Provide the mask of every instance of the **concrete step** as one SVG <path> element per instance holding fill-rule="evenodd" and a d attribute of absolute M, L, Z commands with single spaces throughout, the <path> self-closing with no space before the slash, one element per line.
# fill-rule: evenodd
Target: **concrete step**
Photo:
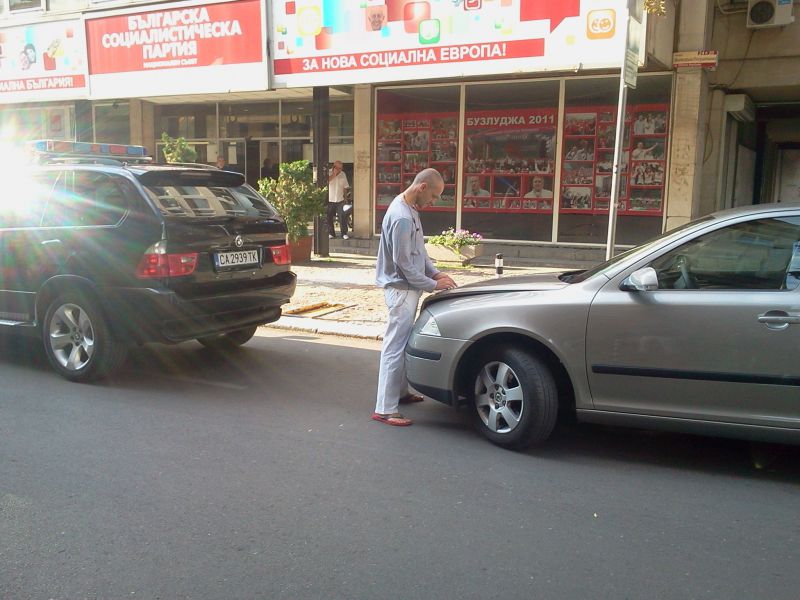
<path fill-rule="evenodd" d="M 502 253 L 505 265 L 555 266 L 568 268 L 581 269 L 590 268 L 604 261 L 605 255 L 605 248 L 580 246 L 537 244 L 507 244 L 495 242 L 486 242 L 483 256 L 474 259 L 476 265 L 494 265 L 495 254 Z M 347 240 L 336 238 L 329 240 L 329 248 L 332 253 L 356 254 L 368 256 L 377 256 L 379 241 L 379 237 L 365 239 L 351 238 Z"/>

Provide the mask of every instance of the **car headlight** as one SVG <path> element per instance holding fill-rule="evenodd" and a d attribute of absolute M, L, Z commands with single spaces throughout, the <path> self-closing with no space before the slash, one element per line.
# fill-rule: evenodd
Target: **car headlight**
<path fill-rule="evenodd" d="M 437 323 L 433 315 L 426 311 L 421 317 L 420 321 L 424 324 L 420 327 L 419 332 L 420 334 L 425 335 L 441 337 L 441 334 Z"/>

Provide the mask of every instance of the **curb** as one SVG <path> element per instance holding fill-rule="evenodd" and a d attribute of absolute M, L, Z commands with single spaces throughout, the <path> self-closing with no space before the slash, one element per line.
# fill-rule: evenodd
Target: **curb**
<path fill-rule="evenodd" d="M 299 331 L 318 334 L 324 334 L 375 340 L 382 340 L 385 328 L 384 324 L 369 325 L 365 324 L 358 324 L 342 321 L 321 321 L 315 318 L 283 316 L 276 321 L 263 326 L 272 328 L 293 331 Z"/>

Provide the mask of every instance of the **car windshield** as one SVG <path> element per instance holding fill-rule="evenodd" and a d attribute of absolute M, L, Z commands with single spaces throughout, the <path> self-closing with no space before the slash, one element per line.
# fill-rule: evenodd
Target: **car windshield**
<path fill-rule="evenodd" d="M 277 211 L 249 185 L 233 187 L 206 185 L 146 185 L 145 189 L 164 216 L 183 219 L 202 218 L 235 217 L 239 216 L 252 217 L 273 218 L 277 216 Z"/>
<path fill-rule="evenodd" d="M 645 256 L 652 250 L 654 246 L 662 244 L 672 238 L 680 237 L 686 229 L 693 228 L 714 219 L 714 216 L 709 216 L 696 220 L 662 234 L 639 246 L 635 247 L 615 256 L 591 269 L 580 271 L 572 271 L 564 273 L 558 278 L 566 283 L 579 283 L 599 274 L 608 275 L 613 271 L 616 266 L 626 260 L 640 256 Z"/>

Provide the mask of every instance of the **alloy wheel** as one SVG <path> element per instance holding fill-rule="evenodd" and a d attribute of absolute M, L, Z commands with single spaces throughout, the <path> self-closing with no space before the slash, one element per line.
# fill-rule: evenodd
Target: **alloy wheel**
<path fill-rule="evenodd" d="M 498 361 L 486 363 L 476 377 L 474 393 L 474 400 L 478 414 L 483 423 L 490 431 L 502 434 L 512 432 L 520 423 L 523 416 L 524 406 L 522 384 L 514 371 L 508 364 Z"/>
<path fill-rule="evenodd" d="M 95 335 L 93 326 L 85 310 L 75 304 L 68 304 L 61 305 L 53 314 L 49 324 L 49 342 L 53 357 L 64 368 L 70 371 L 78 371 L 84 368 L 91 360 L 95 349 Z"/>

